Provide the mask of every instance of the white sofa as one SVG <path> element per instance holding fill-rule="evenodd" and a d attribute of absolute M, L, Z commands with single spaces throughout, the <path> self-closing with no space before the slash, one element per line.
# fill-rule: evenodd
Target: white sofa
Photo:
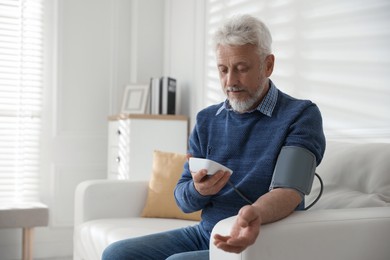
<path fill-rule="evenodd" d="M 293 259 L 375 260 L 390 260 L 390 144 L 353 144 L 332 142 L 327 145 L 326 153 L 322 163 L 317 169 L 324 182 L 325 187 L 323 195 L 319 202 L 308 211 L 295 212 L 289 217 L 277 222 L 263 226 L 256 243 L 240 254 L 229 254 L 216 248 L 210 243 L 210 260 L 256 259 L 277 260 Z M 74 259 L 95 260 L 100 259 L 102 252 L 107 245 L 117 240 L 194 224 L 194 221 L 171 219 L 144 218 L 140 217 L 146 199 L 148 182 L 100 180 L 82 182 L 76 189 L 75 202 Z M 228 234 L 235 217 L 232 217 L 218 222 L 212 233 Z M 308 204 L 319 193 L 319 183 L 314 181 L 312 192 L 307 199 Z"/>

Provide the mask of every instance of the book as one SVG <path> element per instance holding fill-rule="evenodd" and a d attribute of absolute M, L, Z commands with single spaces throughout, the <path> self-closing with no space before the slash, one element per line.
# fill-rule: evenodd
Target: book
<path fill-rule="evenodd" d="M 177 90 L 177 79 L 170 77 L 162 77 L 158 78 L 153 76 L 150 80 L 150 89 L 149 104 L 149 108 L 150 114 L 165 114 L 176 115 L 176 106 L 177 100 L 176 96 Z"/>
<path fill-rule="evenodd" d="M 176 95 L 177 83 L 176 79 L 175 79 L 171 77 L 162 77 L 160 83 L 160 88 L 161 86 L 160 93 L 160 114 L 169 114 L 173 115 L 176 114 Z"/>
<path fill-rule="evenodd" d="M 160 114 L 160 110 L 159 112 L 160 106 L 160 78 L 152 77 L 150 80 L 150 87 L 149 104 L 149 108 L 150 114 Z"/>

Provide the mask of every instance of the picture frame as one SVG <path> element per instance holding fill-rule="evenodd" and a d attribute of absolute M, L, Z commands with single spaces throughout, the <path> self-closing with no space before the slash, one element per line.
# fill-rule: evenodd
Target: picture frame
<path fill-rule="evenodd" d="M 147 110 L 147 104 L 149 93 L 149 85 L 135 84 L 131 84 L 133 85 L 127 85 L 124 91 L 121 110 L 122 113 L 133 114 L 145 114 Z"/>

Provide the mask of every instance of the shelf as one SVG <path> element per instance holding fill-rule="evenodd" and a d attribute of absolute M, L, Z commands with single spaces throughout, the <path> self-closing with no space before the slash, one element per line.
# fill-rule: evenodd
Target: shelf
<path fill-rule="evenodd" d="M 188 117 L 184 115 L 164 115 L 144 114 L 116 114 L 118 115 L 113 115 L 108 117 L 109 122 L 110 121 L 113 121 L 129 119 L 143 119 L 162 120 L 181 120 L 188 121 Z"/>

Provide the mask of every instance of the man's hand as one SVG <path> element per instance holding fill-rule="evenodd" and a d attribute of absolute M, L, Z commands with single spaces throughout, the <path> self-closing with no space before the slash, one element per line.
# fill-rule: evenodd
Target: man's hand
<path fill-rule="evenodd" d="M 230 176 L 229 172 L 219 171 L 215 173 L 215 174 L 211 176 L 207 175 L 207 171 L 208 170 L 204 169 L 198 172 L 191 172 L 195 188 L 200 194 L 204 196 L 213 195 L 217 193 L 225 186 L 228 181 L 230 177 Z M 188 159 L 193 156 L 191 154 L 187 154 L 187 161 Z"/>
<path fill-rule="evenodd" d="M 228 181 L 230 177 L 230 173 L 226 171 L 219 171 L 215 173 L 215 174 L 211 176 L 207 175 L 207 170 L 204 169 L 200 171 L 195 173 L 191 172 L 195 188 L 200 194 L 204 196 L 213 195 L 217 193 L 225 186 Z"/>
<path fill-rule="evenodd" d="M 260 226 L 264 224 L 271 223 L 279 220 L 290 215 L 302 200 L 300 193 L 294 189 L 284 188 L 276 188 L 257 199 L 255 203 L 249 206 L 248 205 L 241 208 L 238 214 L 229 236 L 224 236 L 217 234 L 214 237 L 214 245 L 223 250 L 229 252 L 240 253 L 255 242 L 260 232 Z"/>
<path fill-rule="evenodd" d="M 214 245 L 218 248 L 228 252 L 239 253 L 244 250 L 255 242 L 260 232 L 261 220 L 260 212 L 253 206 L 245 206 L 241 208 L 238 214 L 229 236 L 224 236 L 217 234 L 214 237 Z"/>

